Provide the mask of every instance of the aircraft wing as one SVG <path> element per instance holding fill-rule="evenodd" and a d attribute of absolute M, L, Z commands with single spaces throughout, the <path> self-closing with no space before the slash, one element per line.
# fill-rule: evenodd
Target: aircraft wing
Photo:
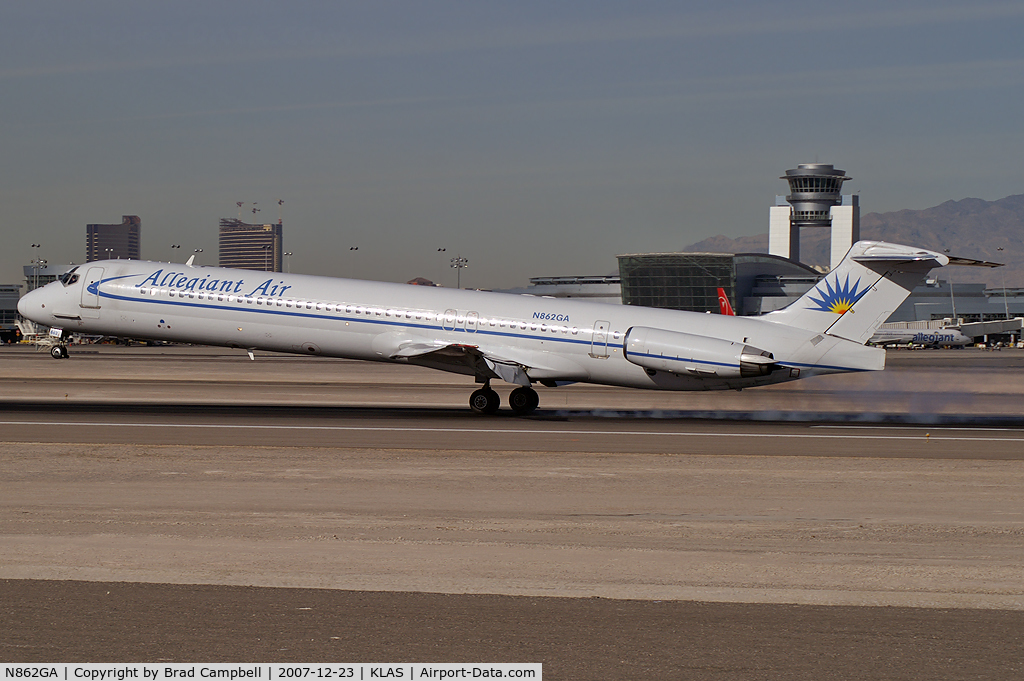
<path fill-rule="evenodd" d="M 585 380 L 589 375 L 581 365 L 559 354 L 487 343 L 487 339 L 470 338 L 468 343 L 453 343 L 441 339 L 415 338 L 396 333 L 387 333 L 379 335 L 373 342 L 374 351 L 389 359 L 407 361 L 411 363 L 461 373 L 474 375 L 484 379 L 499 378 L 509 383 L 528 386 L 534 381 L 572 381 Z"/>

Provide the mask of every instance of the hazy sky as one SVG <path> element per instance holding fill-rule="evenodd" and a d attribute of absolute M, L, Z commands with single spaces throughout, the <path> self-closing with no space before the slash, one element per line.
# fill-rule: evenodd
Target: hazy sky
<path fill-rule="evenodd" d="M 616 253 L 675 250 L 713 234 L 736 236 L 767 232 L 769 206 L 787 187 L 778 177 L 799 162 L 832 162 L 854 178 L 843 191 L 860 193 L 863 212 L 917 209 L 968 196 L 992 200 L 1024 192 L 1024 2 L 882 2 L 824 3 L 584 1 L 447 2 L 57 1 L 0 3 L 0 235 L 0 283 L 22 281 L 20 267 L 37 254 L 52 263 L 84 260 L 86 223 L 118 222 L 125 213 L 142 217 L 144 258 L 166 259 L 203 247 L 204 264 L 216 264 L 218 218 L 238 216 L 235 201 L 259 202 L 259 222 L 277 221 L 277 199 L 284 199 L 285 249 L 293 252 L 291 271 L 403 281 L 421 275 L 454 286 L 448 259 L 459 253 L 470 260 L 462 285 L 492 287 L 524 284 L 529 276 L 610 273 Z"/>

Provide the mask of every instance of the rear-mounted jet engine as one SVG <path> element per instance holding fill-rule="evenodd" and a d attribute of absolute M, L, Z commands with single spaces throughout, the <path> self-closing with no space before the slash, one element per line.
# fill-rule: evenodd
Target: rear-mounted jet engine
<path fill-rule="evenodd" d="M 671 372 L 675 374 L 711 378 L 750 378 L 769 375 L 778 367 L 771 353 L 742 343 L 647 327 L 633 327 L 628 330 L 624 342 L 624 355 L 627 360 L 648 370 Z"/>

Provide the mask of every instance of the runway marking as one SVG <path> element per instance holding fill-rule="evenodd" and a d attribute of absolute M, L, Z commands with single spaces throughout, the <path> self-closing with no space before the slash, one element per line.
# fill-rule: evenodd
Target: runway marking
<path fill-rule="evenodd" d="M 811 428 L 828 429 L 842 429 L 865 430 L 877 429 L 900 430 L 923 430 L 927 429 L 933 431 L 978 431 L 1001 432 L 1024 432 L 1023 428 L 995 427 L 953 426 L 952 425 L 932 426 L 926 424 L 902 426 L 888 425 L 846 425 L 838 424 L 834 425 L 821 424 L 808 426 Z"/>
<path fill-rule="evenodd" d="M 461 433 L 496 434 L 590 435 L 697 437 L 741 438 L 883 440 L 991 442 L 1024 442 L 1023 437 L 1008 437 L 926 436 L 924 432 L 917 436 L 891 435 L 859 435 L 812 433 L 741 433 L 674 431 L 561 430 L 527 429 L 396 427 L 288 425 L 244 424 L 127 423 L 123 422 L 14 421 L 0 421 L 0 425 L 19 426 L 75 426 L 121 428 L 187 428 L 210 429 L 279 430 L 303 430 L 365 432 Z"/>

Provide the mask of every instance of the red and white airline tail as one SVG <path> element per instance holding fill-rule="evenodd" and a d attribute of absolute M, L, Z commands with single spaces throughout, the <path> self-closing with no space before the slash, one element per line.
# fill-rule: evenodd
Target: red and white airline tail
<path fill-rule="evenodd" d="M 718 291 L 718 298 L 720 309 L 720 314 L 730 316 L 735 316 L 735 313 L 723 288 L 719 286 Z"/>

